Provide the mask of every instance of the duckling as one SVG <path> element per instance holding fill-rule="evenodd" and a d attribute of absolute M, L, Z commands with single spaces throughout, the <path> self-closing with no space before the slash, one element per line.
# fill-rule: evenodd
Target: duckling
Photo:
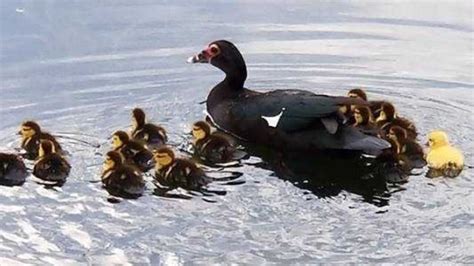
<path fill-rule="evenodd" d="M 464 166 L 464 156 L 460 150 L 450 145 L 448 137 L 446 133 L 442 131 L 438 130 L 429 133 L 428 138 L 428 142 L 427 144 L 429 148 L 426 158 L 427 163 L 430 170 L 427 174 L 428 177 L 439 177 L 437 176 L 455 177 L 459 175 L 462 171 Z"/>
<path fill-rule="evenodd" d="M 123 157 L 118 151 L 109 151 L 106 156 L 103 166 L 103 170 L 101 178 L 102 180 L 103 186 L 111 195 L 126 198 L 137 198 L 141 196 L 145 189 L 145 182 L 139 169 L 132 165 L 125 164 L 123 161 Z"/>
<path fill-rule="evenodd" d="M 112 146 L 114 150 L 120 152 L 125 159 L 126 162 L 134 165 L 138 167 L 141 171 L 145 172 L 153 168 L 153 154 L 145 147 L 140 143 L 134 140 L 130 140 L 130 139 L 127 133 L 123 131 L 116 131 L 112 137 Z"/>
<path fill-rule="evenodd" d="M 357 98 L 365 101 L 369 103 L 369 107 L 371 111 L 373 116 L 378 116 L 379 112 L 380 112 L 381 106 L 383 103 L 383 101 L 368 101 L 368 98 L 366 92 L 361 88 L 356 88 L 351 90 L 350 90 L 347 95 L 349 97 L 353 98 Z"/>
<path fill-rule="evenodd" d="M 39 152 L 37 161 L 35 163 L 33 170 L 33 174 L 37 177 L 46 181 L 50 181 L 57 182 L 57 185 L 61 185 L 65 182 L 67 177 L 69 174 L 71 167 L 67 160 L 56 152 L 55 147 L 53 142 L 49 140 L 41 140 L 39 146 Z"/>
<path fill-rule="evenodd" d="M 355 127 L 359 128 L 366 133 L 371 133 L 376 136 L 375 124 L 373 122 L 373 118 L 372 113 L 369 107 L 363 106 L 356 106 L 353 111 L 353 115 L 354 121 L 352 124 L 353 127 Z"/>
<path fill-rule="evenodd" d="M 347 94 L 348 97 L 357 98 L 359 98 L 365 101 L 367 101 L 367 95 L 363 89 L 359 88 L 353 88 L 355 89 L 351 89 Z"/>
<path fill-rule="evenodd" d="M 26 159 L 33 160 L 37 158 L 39 149 L 40 140 L 49 140 L 53 143 L 56 153 L 62 153 L 62 149 L 60 145 L 55 138 L 55 137 L 48 133 L 41 131 L 39 124 L 33 121 L 27 121 L 22 124 L 20 130 L 18 133 L 22 139 L 21 147 L 27 152 L 23 155 Z"/>
<path fill-rule="evenodd" d="M 13 186 L 18 185 L 22 185 L 25 181 L 28 174 L 27 169 L 21 157 L 15 154 L 0 153 L 0 185 Z"/>
<path fill-rule="evenodd" d="M 166 131 L 163 127 L 150 123 L 146 123 L 146 118 L 145 114 L 143 110 L 139 108 L 135 108 L 132 112 L 132 123 L 133 127 L 130 135 L 132 139 L 144 142 L 150 148 L 157 148 L 162 145 L 164 145 L 167 141 L 167 136 Z"/>
<path fill-rule="evenodd" d="M 424 153 L 422 148 L 415 140 L 408 138 L 408 131 L 400 126 L 391 126 L 388 131 L 387 137 L 397 143 L 396 150 L 397 148 L 397 154 L 405 156 L 407 158 L 408 162 L 412 168 L 420 168 L 425 167 L 426 163 L 424 159 Z"/>
<path fill-rule="evenodd" d="M 397 116 L 395 108 L 392 104 L 388 102 L 384 102 L 381 107 L 380 113 L 376 121 L 377 126 L 384 132 L 386 133 L 391 126 L 398 126 L 404 128 L 407 132 L 408 138 L 414 140 L 418 136 L 417 130 L 415 126 L 412 122 L 407 119 Z"/>
<path fill-rule="evenodd" d="M 161 147 L 153 151 L 155 163 L 155 179 L 162 185 L 172 188 L 180 187 L 191 190 L 197 190 L 211 182 L 211 178 L 207 176 L 203 170 L 198 167 L 195 163 L 187 159 L 181 158 L 176 158 L 173 150 L 167 147 Z"/>
<path fill-rule="evenodd" d="M 245 152 L 237 150 L 231 143 L 229 139 L 225 136 L 221 134 L 215 133 L 211 133 L 211 128 L 209 124 L 204 121 L 199 121 L 193 124 L 192 133 L 194 138 L 193 143 L 195 154 L 206 161 L 213 163 L 223 163 L 228 162 L 233 160 L 237 160 L 241 159 L 246 156 Z"/>

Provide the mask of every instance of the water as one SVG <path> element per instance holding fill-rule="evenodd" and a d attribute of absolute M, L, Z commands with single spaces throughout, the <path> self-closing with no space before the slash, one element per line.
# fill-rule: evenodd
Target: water
<path fill-rule="evenodd" d="M 20 144 L 14 133 L 24 119 L 36 119 L 46 130 L 85 140 L 94 144 L 104 144 L 112 132 L 130 125 L 130 110 L 137 106 L 144 108 L 153 119 L 167 127 L 172 143 L 181 144 L 191 122 L 203 117 L 204 106 L 199 104 L 224 75 L 209 65 L 185 65 L 185 59 L 215 39 L 230 39 L 240 48 L 248 64 L 249 76 L 246 86 L 258 90 L 296 88 L 340 96 L 355 85 L 365 87 L 372 99 L 388 99 L 394 102 L 402 114 L 416 121 L 422 143 L 430 129 L 445 128 L 454 144 L 464 150 L 468 164 L 473 165 L 473 107 L 474 100 L 472 3 L 468 1 L 433 1 L 384 3 L 368 2 L 286 3 L 282 1 L 218 1 L 206 4 L 188 1 L 33 1 L 1 1 L 0 40 L 1 91 L 0 106 L 0 146 L 2 151 L 11 151 Z M 260 159 L 253 156 L 246 165 L 232 170 L 244 171 L 245 184 L 233 186 L 212 185 L 218 189 L 226 189 L 227 195 L 213 197 L 214 204 L 195 196 L 191 201 L 152 196 L 153 185 L 149 184 L 147 194 L 139 199 L 113 204 L 106 202 L 107 193 L 89 180 L 98 180 L 105 144 L 97 149 L 63 137 L 62 144 L 69 152 L 73 170 L 66 184 L 56 191 L 46 189 L 29 179 L 22 187 L 0 187 L 0 264 L 24 263 L 37 264 L 82 263 L 205 264 L 222 262 L 259 264 L 263 263 L 352 262 L 370 263 L 445 262 L 474 263 L 473 172 L 467 169 L 456 179 L 430 179 L 413 175 L 402 191 L 391 194 L 386 205 L 372 204 L 358 194 L 342 190 L 331 197 L 321 198 L 275 176 L 273 172 L 259 166 Z"/>

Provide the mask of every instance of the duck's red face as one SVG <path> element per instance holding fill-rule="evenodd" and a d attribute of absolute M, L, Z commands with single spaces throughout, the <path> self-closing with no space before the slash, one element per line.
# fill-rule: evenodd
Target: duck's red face
<path fill-rule="evenodd" d="M 191 57 L 186 60 L 190 63 L 211 63 L 211 60 L 217 56 L 221 53 L 221 49 L 216 43 L 212 43 L 209 45 L 203 50 L 198 54 Z"/>

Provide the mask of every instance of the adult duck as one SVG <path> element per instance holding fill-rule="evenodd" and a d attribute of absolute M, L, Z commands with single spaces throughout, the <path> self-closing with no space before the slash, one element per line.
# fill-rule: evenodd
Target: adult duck
<path fill-rule="evenodd" d="M 220 129 L 232 134 L 241 139 L 258 144 L 270 146 L 283 151 L 304 151 L 327 150 L 378 151 L 390 147 L 389 143 L 384 140 L 364 134 L 358 129 L 344 124 L 344 120 L 339 112 L 340 107 L 346 105 L 368 105 L 364 100 L 347 97 L 334 97 L 323 95 L 318 95 L 308 91 L 300 90 L 277 90 L 266 92 L 256 92 L 243 87 L 247 76 L 247 71 L 245 62 L 239 50 L 230 41 L 220 40 L 211 43 L 200 53 L 188 59 L 189 63 L 209 63 L 223 71 L 226 75 L 225 79 L 214 87 L 209 94 L 206 102 L 209 115 L 215 125 Z"/>

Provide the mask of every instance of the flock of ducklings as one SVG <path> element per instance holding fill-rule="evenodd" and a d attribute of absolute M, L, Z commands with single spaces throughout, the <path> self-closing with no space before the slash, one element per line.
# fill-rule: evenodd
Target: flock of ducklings
<path fill-rule="evenodd" d="M 168 140 L 166 130 L 161 126 L 147 122 L 143 109 L 135 108 L 132 112 L 132 129 L 129 133 L 120 130 L 112 133 L 112 150 L 106 153 L 101 178 L 103 186 L 110 194 L 128 198 L 140 197 L 145 189 L 143 174 L 154 168 L 154 178 L 160 185 L 171 189 L 179 187 L 191 190 L 198 190 L 213 180 L 191 159 L 177 157 L 172 148 L 166 145 Z M 415 125 L 408 120 L 397 115 L 395 107 L 388 101 L 368 101 L 366 94 L 362 89 L 353 89 L 348 92 L 349 97 L 359 98 L 367 102 L 367 106 L 341 106 L 340 113 L 349 124 L 364 131 L 389 141 L 392 146 L 376 159 L 408 172 L 414 168 L 420 168 L 427 164 L 429 168 L 427 176 L 432 177 L 442 176 L 453 177 L 459 175 L 464 166 L 464 159 L 461 152 L 450 145 L 446 133 L 439 131 L 429 132 L 427 144 L 430 150 L 426 154 L 416 140 L 418 134 Z M 35 121 L 25 121 L 18 132 L 21 137 L 21 148 L 26 152 L 20 155 L 14 154 L 0 153 L 0 180 L 3 185 L 18 185 L 24 182 L 28 172 L 22 158 L 35 160 L 32 175 L 55 185 L 62 185 L 72 168 L 64 156 L 64 151 L 54 136 L 41 130 L 40 126 Z M 195 156 L 211 163 L 223 163 L 242 159 L 247 154 L 235 147 L 234 143 L 228 136 L 214 130 L 206 121 L 198 121 L 192 125 L 193 145 Z"/>

